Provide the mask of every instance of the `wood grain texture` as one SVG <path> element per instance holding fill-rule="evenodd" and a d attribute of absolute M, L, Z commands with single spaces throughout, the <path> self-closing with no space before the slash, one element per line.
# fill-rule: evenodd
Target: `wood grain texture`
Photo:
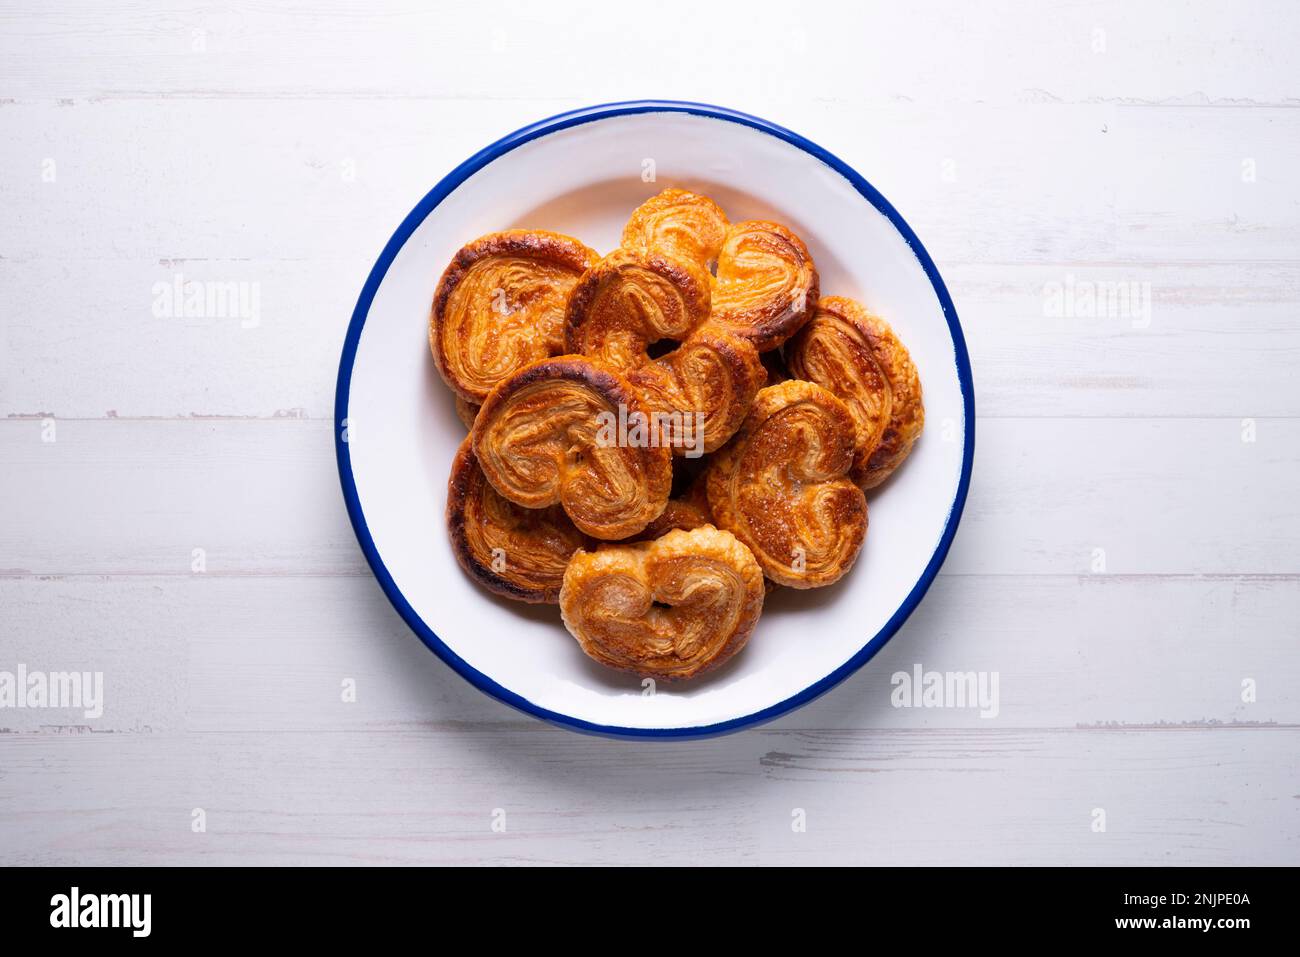
<path fill-rule="evenodd" d="M 359 8 L 342 0 L 218 8 L 193 0 L 169 0 L 166 17 L 144 0 L 121 4 L 110 17 L 92 1 L 12 5 L 3 42 L 1 82 L 16 96 L 315 96 L 345 93 L 359 97 L 414 96 L 437 100 L 535 95 L 589 99 L 598 84 L 608 100 L 645 95 L 647 62 L 658 64 L 652 83 L 666 97 L 687 98 L 707 89 L 717 100 L 742 106 L 832 98 L 858 102 L 905 100 L 975 102 L 1082 101 L 1294 104 L 1297 98 L 1289 56 L 1299 35 L 1286 0 L 1248 3 L 1243 8 L 1196 2 L 1139 10 L 1119 0 L 1063 5 L 1046 10 L 1031 0 L 1014 0 L 977 14 L 959 0 L 932 1 L 912 8 L 877 2 L 844 7 L 830 2 L 808 3 L 792 23 L 788 8 L 770 0 L 754 0 L 743 18 L 726 9 L 670 0 L 659 7 L 662 22 L 692 22 L 694 29 L 668 43 L 637 20 L 637 11 L 615 12 L 587 3 L 557 4 L 536 11 L 510 0 L 429 6 L 410 0 L 384 0 Z"/>
<path fill-rule="evenodd" d="M 1293 863 L 1297 731 L 1068 732 L 759 732 L 688 744 L 611 742 L 534 727 L 515 730 L 461 729 L 446 732 L 243 734 L 17 737 L 5 743 L 5 778 L 46 781 L 40 803 L 0 794 L 0 830 L 9 863 L 281 864 L 560 864 L 827 863 L 858 864 L 972 864 L 1011 859 L 1026 863 L 1183 864 Z M 205 811 L 207 832 L 190 831 L 194 808 Z M 1106 811 L 1106 832 L 1091 831 L 1094 808 Z M 807 831 L 791 830 L 796 812 L 804 812 Z M 506 831 L 491 830 L 494 812 Z"/>
<path fill-rule="evenodd" d="M 977 13 L 964 3 L 807 5 L 794 25 L 785 8 L 758 1 L 749 15 L 672 0 L 655 15 L 696 25 L 667 43 L 623 8 L 564 5 L 285 2 L 269 5 L 11 3 L 0 23 L 0 529 L 0 668 L 103 670 L 105 713 L 0 709 L 0 863 L 1049 863 L 1300 864 L 1296 787 L 1300 700 L 1295 624 L 1300 605 L 1300 391 L 1294 387 L 1300 301 L 1300 92 L 1294 68 L 1300 16 L 1283 1 L 1146 8 L 1109 0 L 1052 7 L 1016 0 Z M 391 609 L 364 564 L 343 511 L 333 458 L 333 393 L 339 347 L 358 289 L 391 230 L 436 180 L 480 146 L 543 115 L 646 93 L 715 101 L 789 125 L 861 169 L 920 234 L 952 292 L 972 350 L 980 420 L 975 477 L 960 536 L 929 597 L 875 661 L 831 694 L 765 728 L 714 741 L 660 745 L 596 740 L 550 729 L 477 693 L 425 650 Z M 998 673 L 1000 713 L 892 707 L 892 674 L 923 669 Z M 155 286 L 178 276 L 257 288 L 257 319 L 156 316 Z M 1054 289 L 1119 282 L 1137 291 L 1138 311 L 1054 310 Z M 190 831 L 192 808 L 208 812 L 207 834 Z M 1107 832 L 1092 832 L 1093 809 L 1106 809 Z M 490 830 L 493 809 L 506 811 L 506 833 Z"/>
<path fill-rule="evenodd" d="M 397 224 L 439 178 L 466 158 L 466 152 L 543 116 L 591 103 L 588 99 L 429 103 L 396 99 L 252 100 L 244 99 L 0 100 L 0 154 L 8 168 L 0 193 L 16 209 L 0 223 L 5 260 L 74 259 L 265 262 L 347 260 L 368 267 Z M 1118 104 L 915 104 L 860 107 L 834 100 L 802 106 L 767 104 L 771 120 L 789 124 L 858 168 L 902 212 L 938 261 L 1012 263 L 1221 261 L 1245 263 L 1295 260 L 1300 249 L 1300 222 L 1287 177 L 1300 133 L 1300 114 L 1289 108 L 1146 107 Z M 1243 180 L 1243 161 L 1254 161 L 1254 180 Z M 54 160 L 54 180 L 47 182 L 45 160 Z M 121 185 L 107 193 L 99 187 L 110 180 Z"/>

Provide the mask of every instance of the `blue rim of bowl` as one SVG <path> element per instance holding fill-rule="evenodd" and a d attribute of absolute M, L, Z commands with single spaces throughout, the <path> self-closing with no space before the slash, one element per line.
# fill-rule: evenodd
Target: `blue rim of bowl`
<path fill-rule="evenodd" d="M 717 106 L 684 101 L 646 100 L 603 104 L 562 113 L 521 128 L 472 155 L 441 180 L 398 226 L 369 274 L 352 315 L 342 351 L 335 398 L 335 446 L 342 491 L 353 528 L 370 567 L 393 606 L 424 644 L 463 678 L 483 692 L 523 712 L 576 732 L 623 738 L 680 739 L 718 736 L 770 721 L 815 700 L 866 664 L 892 637 L 922 600 L 948 553 L 967 498 L 974 455 L 974 403 L 972 375 L 968 352 L 953 302 L 928 252 L 900 214 L 867 180 L 833 154 L 796 133 L 758 117 Z M 503 687 L 456 655 L 418 615 L 395 584 L 372 539 L 356 491 L 346 434 L 350 382 L 357 346 L 374 296 L 401 247 L 433 210 L 471 175 L 510 151 L 533 140 L 578 125 L 621 116 L 657 112 L 685 113 L 739 124 L 777 138 L 813 156 L 842 176 L 900 232 L 921 264 L 941 304 L 950 331 L 963 399 L 964 419 L 963 456 L 960 480 L 942 535 L 918 582 L 880 631 L 844 664 L 802 691 L 757 712 L 703 727 L 639 728 L 596 724 L 544 708 Z"/>

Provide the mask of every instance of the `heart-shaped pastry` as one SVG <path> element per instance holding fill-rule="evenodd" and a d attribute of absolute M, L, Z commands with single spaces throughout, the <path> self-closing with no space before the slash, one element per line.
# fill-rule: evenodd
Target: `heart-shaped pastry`
<path fill-rule="evenodd" d="M 821 384 L 846 402 L 858 428 L 852 478 L 865 490 L 881 484 L 907 457 L 924 426 L 924 411 L 921 385 L 910 355 L 887 322 L 854 300 L 844 297 L 821 298 L 813 318 L 785 348 L 786 359 L 794 376 Z"/>
<path fill-rule="evenodd" d="M 710 275 L 688 261 L 652 252 L 642 252 L 620 248 L 596 263 L 583 274 L 569 295 L 566 311 L 565 332 L 566 350 L 599 360 L 617 371 L 627 371 L 650 362 L 649 347 L 662 340 L 682 340 L 708 318 L 710 309 Z"/>
<path fill-rule="evenodd" d="M 758 391 L 766 382 L 766 373 L 758 353 L 749 342 L 729 335 L 706 324 L 669 353 L 628 372 L 627 377 L 660 421 L 666 424 L 674 454 L 695 458 L 720 448 L 738 429 Z"/>
<path fill-rule="evenodd" d="M 563 621 L 587 655 L 606 666 L 661 680 L 690 679 L 719 666 L 746 645 L 760 615 L 764 596 L 763 575 L 751 552 L 732 535 L 708 525 L 689 531 L 674 530 L 651 542 L 601 546 L 594 551 L 576 551 L 565 572 L 560 598 Z"/>
<path fill-rule="evenodd" d="M 710 323 L 748 340 L 762 353 L 779 347 L 809 319 L 819 296 L 819 276 L 807 248 L 797 235 L 782 225 L 764 221 L 748 221 L 731 225 L 719 254 Z"/>
<path fill-rule="evenodd" d="M 471 434 L 473 450 L 487 479 L 501 496 L 530 509 L 560 504 L 579 530 L 597 539 L 616 540 L 639 532 L 664 509 L 672 483 L 672 453 L 647 426 L 651 416 L 638 394 L 624 377 L 583 357 L 570 355 L 541 360 L 521 369 L 499 384 L 487 397 L 479 411 Z"/>
<path fill-rule="evenodd" d="M 537 230 L 510 230 L 485 235 L 461 248 L 445 270 L 436 289 L 430 318 L 429 343 L 437 368 L 448 385 L 466 401 L 480 403 L 497 383 L 530 362 L 564 352 L 564 312 L 568 295 L 584 271 L 599 259 L 597 254 L 577 240 L 559 233 Z"/>
<path fill-rule="evenodd" d="M 654 252 L 691 263 L 710 274 L 716 263 L 730 223 L 721 209 L 711 198 L 682 189 L 668 188 L 653 196 L 634 211 L 624 229 L 621 244 L 624 248 L 643 253 Z"/>
<path fill-rule="evenodd" d="M 751 550 L 767 577 L 779 584 L 800 588 L 820 587 L 838 580 L 851 568 L 863 545 L 867 526 L 867 505 L 862 491 L 848 476 L 854 457 L 855 425 L 847 406 L 822 386 L 799 380 L 792 380 L 761 390 L 738 433 L 711 461 L 707 475 L 708 503 L 717 526 L 730 531 Z"/>
<path fill-rule="evenodd" d="M 889 381 L 876 359 L 871 341 L 871 331 L 862 320 L 863 309 L 851 300 L 835 297 L 826 297 L 820 300 L 813 317 L 783 348 L 789 369 L 795 378 L 817 383 L 831 391 L 846 404 L 854 420 L 856 433 L 854 460 L 849 476 L 861 485 L 869 473 L 868 461 L 880 443 L 890 418 L 892 395 Z"/>
<path fill-rule="evenodd" d="M 663 511 L 642 531 L 628 541 L 648 541 L 656 539 L 673 530 L 689 531 L 702 526 L 714 524 L 708 504 L 706 483 L 702 472 L 682 493 L 669 499 Z"/>
<path fill-rule="evenodd" d="M 524 508 L 504 498 L 486 481 L 467 437 L 457 452 L 449 479 L 446 519 L 453 550 L 460 565 L 473 579 L 496 594 L 523 602 L 557 604 L 566 566 L 575 551 L 592 545 L 592 540 L 580 533 L 558 504 L 540 509 Z"/>
<path fill-rule="evenodd" d="M 455 394 L 454 399 L 455 411 L 458 418 L 467 429 L 472 429 L 474 421 L 478 413 L 479 405 L 475 403 L 468 402 L 462 398 L 459 394 Z"/>

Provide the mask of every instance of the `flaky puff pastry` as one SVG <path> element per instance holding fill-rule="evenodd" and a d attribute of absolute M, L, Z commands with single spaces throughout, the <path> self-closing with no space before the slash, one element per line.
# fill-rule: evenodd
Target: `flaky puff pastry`
<path fill-rule="evenodd" d="M 907 457 L 924 426 L 924 411 L 921 384 L 910 355 L 887 322 L 854 300 L 844 297 L 821 298 L 813 319 L 784 350 L 794 376 L 818 383 L 836 393 L 849 407 L 857 427 L 855 458 L 851 476 L 864 490 L 880 485 Z"/>
<path fill-rule="evenodd" d="M 821 300 L 813 317 L 786 345 L 784 352 L 793 377 L 819 384 L 836 394 L 847 406 L 854 420 L 856 433 L 854 459 L 850 477 L 860 485 L 869 475 L 869 460 L 881 441 L 890 418 L 892 392 L 888 378 L 876 360 L 869 327 L 861 321 L 862 309 L 850 300 L 828 297 Z"/>
<path fill-rule="evenodd" d="M 692 334 L 670 353 L 629 371 L 627 377 L 662 423 L 674 454 L 698 456 L 720 448 L 738 429 L 759 389 L 766 383 L 766 372 L 758 353 L 749 342 L 706 325 Z"/>
<path fill-rule="evenodd" d="M 524 508 L 502 497 L 485 479 L 468 437 L 455 455 L 448 484 L 446 519 L 453 550 L 459 564 L 479 584 L 498 595 L 529 603 L 557 604 L 565 569 L 574 551 L 594 545 L 591 539 L 579 532 L 558 504 L 541 509 Z"/>
<path fill-rule="evenodd" d="M 621 245 L 625 248 L 643 253 L 656 252 L 691 263 L 704 270 L 711 272 L 718 259 L 729 225 L 727 218 L 720 207 L 708 197 L 682 189 L 668 188 L 653 196 L 634 211 L 624 229 Z"/>
<path fill-rule="evenodd" d="M 716 278 L 713 289 L 710 323 L 749 340 L 761 353 L 779 347 L 810 318 L 819 295 L 819 276 L 807 247 L 795 233 L 780 224 L 763 221 L 748 221 L 731 225 L 719 254 Z"/>
<path fill-rule="evenodd" d="M 847 406 L 822 386 L 799 380 L 792 380 L 762 389 L 737 435 L 711 460 L 707 475 L 708 500 L 716 525 L 731 532 L 752 551 L 767 577 L 779 584 L 805 589 L 831 584 L 848 572 L 861 550 L 867 527 L 867 506 L 862 490 L 847 476 L 854 460 L 855 424 Z"/>
<path fill-rule="evenodd" d="M 819 277 L 810 253 L 800 237 L 781 224 L 759 220 L 731 224 L 716 203 L 708 197 L 672 187 L 652 197 L 635 210 L 624 229 L 622 247 L 644 254 L 655 253 L 717 272 L 711 284 L 711 321 L 730 333 L 749 340 L 761 353 L 777 348 L 808 320 L 819 295 Z"/>
<path fill-rule="evenodd" d="M 708 504 L 706 483 L 702 472 L 682 493 L 669 499 L 663 511 L 643 531 L 632 537 L 629 541 L 648 541 L 656 539 L 673 530 L 689 531 L 702 526 L 715 524 Z"/>
<path fill-rule="evenodd" d="M 458 395 L 455 395 L 454 404 L 457 417 L 467 429 L 472 429 L 476 417 L 480 406 L 478 404 L 468 402 Z"/>
<path fill-rule="evenodd" d="M 530 362 L 564 352 L 563 320 L 568 294 L 586 269 L 598 260 L 598 255 L 576 239 L 557 233 L 539 230 L 510 230 L 485 235 L 461 248 L 444 271 L 436 290 L 430 317 L 429 342 L 437 368 L 448 385 L 467 402 L 480 403 L 497 383 Z"/>
<path fill-rule="evenodd" d="M 559 356 L 529 364 L 500 383 L 485 399 L 471 432 L 473 450 L 488 481 L 504 498 L 530 509 L 560 504 L 580 531 L 601 540 L 616 540 L 638 533 L 664 509 L 672 484 L 672 454 L 667 447 L 625 440 L 634 433 L 618 428 L 617 422 L 650 417 L 640 397 L 624 377 L 581 356 Z"/>
<path fill-rule="evenodd" d="M 597 550 L 575 552 L 566 570 L 559 600 L 564 623 L 587 655 L 604 665 L 661 681 L 694 678 L 723 664 L 747 643 L 761 612 L 764 597 L 763 574 L 753 555 L 735 536 L 708 525 L 689 531 L 674 530 L 649 543 L 600 546 Z"/>
<path fill-rule="evenodd" d="M 650 251 L 619 248 L 586 270 L 573 288 L 567 302 L 564 327 L 566 351 L 599 360 L 618 371 L 627 371 L 650 362 L 648 347 L 661 340 L 682 340 L 710 316 L 710 274 L 691 262 Z"/>

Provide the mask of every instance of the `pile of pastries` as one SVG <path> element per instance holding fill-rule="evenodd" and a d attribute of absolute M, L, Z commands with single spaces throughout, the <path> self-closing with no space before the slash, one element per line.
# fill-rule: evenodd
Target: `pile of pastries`
<path fill-rule="evenodd" d="M 469 431 L 451 466 L 446 514 L 451 544 L 464 571 L 490 592 L 523 602 L 559 604 L 562 621 L 586 654 L 607 666 L 660 680 L 689 679 L 720 666 L 748 643 L 770 589 L 830 586 L 852 568 L 868 529 L 866 492 L 881 484 L 906 458 L 924 426 L 922 391 L 913 360 L 887 323 L 852 299 L 820 295 L 818 271 L 802 239 L 782 224 L 764 221 L 731 222 L 711 198 L 684 190 L 667 188 L 633 211 L 618 248 L 603 257 L 573 237 L 540 230 L 507 230 L 478 238 L 458 251 L 437 284 L 428 330 L 434 360 Z"/>

